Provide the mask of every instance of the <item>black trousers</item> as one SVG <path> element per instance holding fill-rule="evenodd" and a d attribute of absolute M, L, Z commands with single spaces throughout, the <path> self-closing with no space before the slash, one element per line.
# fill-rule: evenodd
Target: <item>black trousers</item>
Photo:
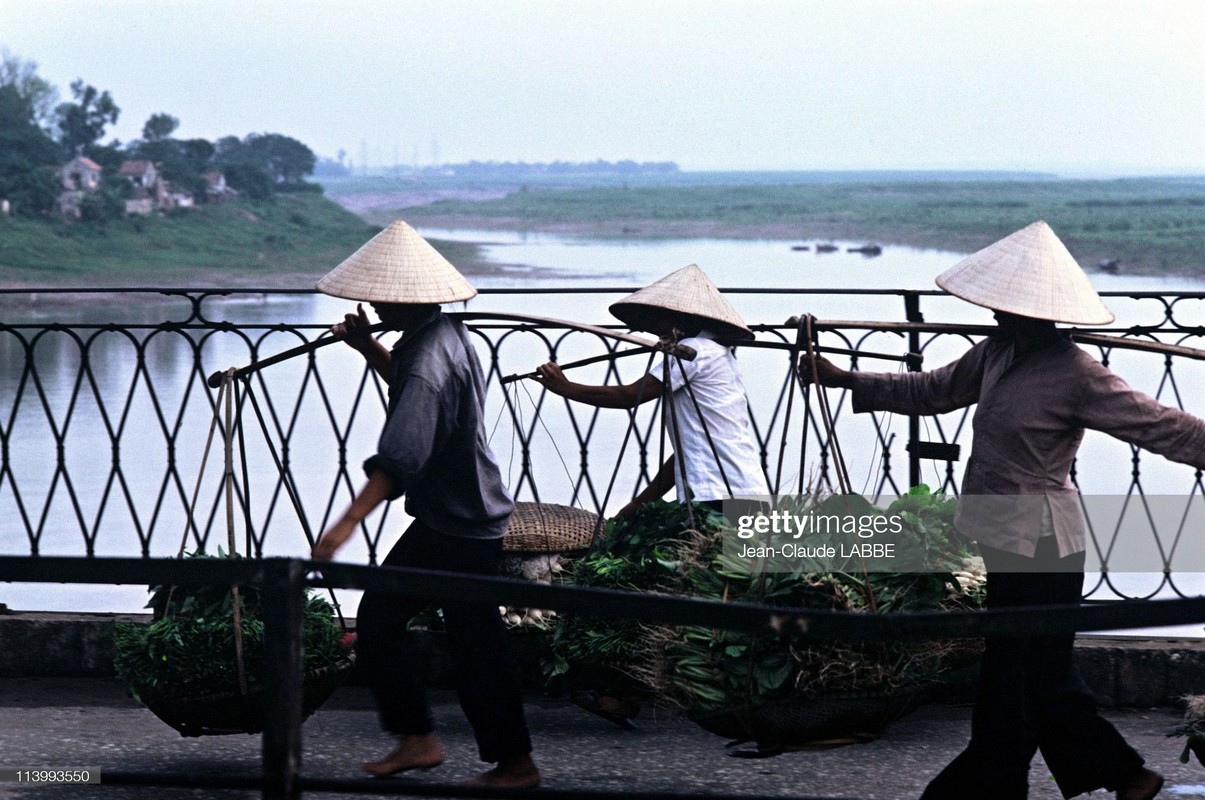
<path fill-rule="evenodd" d="M 447 602 L 442 605 L 450 660 L 459 702 L 475 734 L 481 759 L 489 763 L 531 752 L 532 747 L 524 713 L 520 673 L 497 602 Z M 432 733 L 433 719 L 426 692 L 427 661 L 425 652 L 407 628 L 409 620 L 432 603 L 428 598 L 367 591 L 363 596 L 357 617 L 359 667 L 366 671 L 384 729 L 400 736 Z M 474 539 L 443 534 L 415 521 L 383 560 L 383 565 L 496 575 L 503 540 Z"/>
<path fill-rule="evenodd" d="M 927 787 L 921 800 L 962 800 L 972 796 L 986 800 L 1019 800 L 1027 797 L 1029 765 L 1039 748 L 1065 799 L 1100 788 L 1112 790 L 1139 771 L 1144 762 L 1109 722 L 1098 715 L 1096 703 L 1074 664 L 1074 633 L 1048 636 L 989 637 L 986 641 L 976 702 L 973 712 L 970 744 Z M 1083 552 L 1059 559 L 1054 536 L 1042 537 L 1033 559 L 980 546 L 988 575 L 988 608 L 1080 603 L 1082 595 L 1084 556 Z"/>

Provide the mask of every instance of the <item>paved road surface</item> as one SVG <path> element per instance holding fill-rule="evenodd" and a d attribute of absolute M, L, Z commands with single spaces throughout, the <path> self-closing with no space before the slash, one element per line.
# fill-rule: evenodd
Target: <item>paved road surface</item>
<path fill-rule="evenodd" d="M 970 721 L 967 706 L 930 705 L 895 723 L 880 740 L 865 744 L 757 759 L 731 757 L 725 741 L 680 718 L 641 718 L 636 731 L 624 731 L 561 700 L 529 697 L 528 712 L 547 789 L 616 791 L 627 797 L 639 797 L 642 792 L 694 792 L 716 796 L 762 795 L 905 800 L 918 797 L 925 782 L 964 746 Z M 0 679 L 0 766 L 100 767 L 103 771 L 203 771 L 218 774 L 254 774 L 260 765 L 260 737 L 243 735 L 184 739 L 128 698 L 118 684 L 110 680 Z M 391 750 L 393 741 L 379 731 L 368 695 L 363 688 L 345 687 L 304 725 L 304 775 L 332 778 L 359 778 L 358 763 Z M 1178 719 L 1174 710 L 1109 712 L 1121 731 L 1169 780 L 1161 798 L 1205 796 L 1205 767 L 1178 762 L 1182 740 L 1162 736 Z M 127 787 L 114 785 L 30 788 L 0 783 L 0 798 L 115 799 L 254 798 L 258 792 Z M 454 782 L 481 770 L 470 734 L 452 695 L 436 692 L 438 726 L 450 753 L 441 769 L 391 781 Z M 1031 799 L 1057 800 L 1060 796 L 1039 758 L 1031 773 Z M 353 796 L 306 793 L 307 799 Z M 976 798 L 975 787 L 968 787 L 967 800 Z"/>

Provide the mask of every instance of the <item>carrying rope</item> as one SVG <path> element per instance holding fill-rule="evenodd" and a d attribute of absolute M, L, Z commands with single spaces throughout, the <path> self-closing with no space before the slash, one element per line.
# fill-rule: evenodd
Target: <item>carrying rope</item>
<path fill-rule="evenodd" d="M 238 552 L 235 534 L 235 499 L 237 488 L 234 463 L 234 437 L 238 435 L 240 462 L 243 482 L 248 491 L 244 498 L 244 517 L 250 537 L 250 518 L 249 477 L 241 414 L 235 411 L 243 407 L 237 391 L 239 370 L 231 368 L 222 373 L 214 403 L 214 410 L 186 519 L 177 558 L 184 557 L 190 527 L 195 528 L 195 514 L 200 491 L 218 425 L 223 429 L 224 464 L 222 482 L 227 533 L 227 558 L 235 558 Z M 250 384 L 250 373 L 241 375 L 245 387 L 244 397 L 249 400 L 286 493 L 296 513 L 304 536 L 311 550 L 316 541 L 300 501 L 300 496 L 290 471 L 286 469 L 270 435 L 266 420 Z M 241 597 L 237 585 L 231 588 L 237 675 L 240 695 L 246 696 L 248 692 L 245 664 Z M 330 600 L 342 630 L 346 631 L 348 626 L 333 588 L 328 588 Z"/>
<path fill-rule="evenodd" d="M 624 436 L 602 500 L 601 508 L 605 511 L 615 487 L 626 451 L 636 426 L 636 418 L 638 409 L 644 402 L 644 385 L 642 381 L 638 387 L 633 407 L 629 411 L 629 423 L 625 430 Z M 658 351 L 655 349 L 650 351 L 643 374 L 647 375 L 651 370 L 652 365 Z M 602 515 L 600 515 L 600 522 L 592 548 L 598 538 L 597 533 L 601 533 Z M 658 460 L 658 470 L 664 461 L 663 452 Z"/>
<path fill-rule="evenodd" d="M 224 462 L 222 483 L 225 496 L 225 512 L 227 532 L 228 558 L 233 558 L 237 553 L 234 529 L 234 473 L 233 450 L 234 424 L 234 377 L 237 370 L 232 367 L 222 374 L 214 404 L 214 413 L 207 437 L 193 495 L 190 502 L 177 558 L 183 558 L 190 528 L 193 523 L 198 497 L 219 421 L 223 428 Z M 231 590 L 237 684 L 240 696 L 246 697 L 249 690 L 245 665 L 240 592 L 238 585 L 232 585 Z M 175 587 L 169 589 L 166 608 L 170 606 Z"/>
<path fill-rule="evenodd" d="M 839 492 L 843 494 L 851 494 L 852 491 L 844 458 L 837 435 L 833 417 L 826 390 L 820 381 L 817 371 L 814 322 L 816 318 L 807 314 L 804 319 L 806 350 L 813 383 L 817 390 L 817 403 L 824 429 L 832 451 Z"/>
<path fill-rule="evenodd" d="M 234 405 L 233 377 L 227 379 L 231 384 L 231 390 L 225 392 L 224 463 L 225 504 L 227 528 L 228 557 L 233 558 L 236 553 L 236 543 L 234 529 L 234 504 L 233 500 L 235 483 L 233 467 Z M 240 696 L 247 696 L 248 690 L 244 654 L 244 645 L 240 588 L 235 584 L 231 589 L 236 661 L 236 670 Z"/>
<path fill-rule="evenodd" d="M 817 389 L 817 402 L 822 422 L 832 450 L 839 491 L 843 495 L 853 494 L 849 479 L 848 472 L 836 432 L 836 428 L 826 390 L 818 375 L 814 324 L 816 319 L 811 315 L 805 315 L 802 322 L 806 334 L 805 338 L 807 354 L 812 380 Z M 865 565 L 863 557 L 859 554 L 857 558 L 862 570 L 861 588 L 870 613 L 877 613 L 878 607 Z"/>
<path fill-rule="evenodd" d="M 578 492 L 577 487 L 573 485 L 572 476 L 563 455 L 557 445 L 556 440 L 538 412 L 538 408 L 529 390 L 523 384 L 523 391 L 534 411 L 533 417 L 547 435 L 550 442 L 561 464 L 568 482 L 573 491 L 571 502 L 576 503 Z M 555 553 L 550 531 L 547 526 L 542 526 L 542 533 L 544 540 L 544 555 Z M 507 403 L 515 409 L 517 423 L 521 424 L 522 419 L 519 402 L 512 404 L 506 384 L 502 384 Z M 532 493 L 536 503 L 540 503 L 539 492 L 533 476 L 531 482 Z M 601 519 L 595 523 L 594 531 L 591 538 L 592 543 L 597 536 L 601 525 Z M 514 439 L 515 432 L 512 432 L 512 467 L 513 465 Z M 530 470 L 530 459 L 523 459 Z M 508 473 L 508 486 L 510 483 L 510 477 Z"/>
<path fill-rule="evenodd" d="M 801 318 L 796 328 L 796 334 L 794 342 L 788 353 L 788 374 L 787 399 L 773 490 L 776 494 L 781 488 L 783 471 L 794 401 L 795 389 L 799 383 L 797 370 L 795 368 L 805 333 L 805 322 Z M 801 439 L 801 463 L 806 453 L 807 433 L 807 420 L 805 416 Z M 805 386 L 804 391 L 804 402 L 807 403 L 807 391 Z M 800 480 L 802 484 L 802 466 L 800 472 Z"/>

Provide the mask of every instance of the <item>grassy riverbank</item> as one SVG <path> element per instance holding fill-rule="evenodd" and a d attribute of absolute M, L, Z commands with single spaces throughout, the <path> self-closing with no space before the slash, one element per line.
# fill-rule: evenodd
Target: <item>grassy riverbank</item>
<path fill-rule="evenodd" d="M 860 240 L 971 252 L 1038 219 L 1046 219 L 1085 267 L 1092 270 L 1100 261 L 1117 260 L 1123 272 L 1205 274 L 1205 178 L 1144 178 L 1113 180 L 1035 179 L 1019 180 L 857 180 L 776 185 L 735 185 L 608 187 L 515 191 L 500 199 L 445 199 L 420 205 L 389 207 L 380 201 L 361 212 L 366 219 L 381 223 L 401 216 L 413 223 L 438 227 L 537 230 L 611 237 L 689 237 L 698 236 L 778 238 L 802 242 L 829 239 Z"/>
<path fill-rule="evenodd" d="M 311 288 L 316 279 L 343 260 L 380 229 L 319 194 L 277 194 L 268 201 L 254 202 L 241 200 L 207 205 L 167 216 L 131 217 L 101 225 L 0 217 L 0 287 L 204 287 Z M 469 273 L 481 268 L 473 244 L 442 242 L 436 245 Z"/>
<path fill-rule="evenodd" d="M 1103 261 L 1116 259 L 1122 272 L 1205 275 L 1205 178 L 1144 178 L 1117 180 L 1065 180 L 1039 175 L 997 175 L 849 173 L 682 173 L 670 184 L 589 185 L 565 179 L 547 184 L 480 183 L 451 178 L 418 182 L 386 178 L 344 179 L 326 187 L 331 199 L 315 194 L 277 194 L 271 201 L 222 203 L 167 217 L 131 218 L 100 225 L 0 218 L 0 287 L 77 286 L 172 286 L 306 288 L 389 222 L 400 217 L 427 227 L 545 231 L 618 238 L 698 237 L 781 239 L 792 244 L 837 239 L 971 252 L 1040 218 L 1048 221 L 1087 270 Z M 498 266 L 483 262 L 472 243 L 432 242 L 468 276 L 488 274 Z"/>

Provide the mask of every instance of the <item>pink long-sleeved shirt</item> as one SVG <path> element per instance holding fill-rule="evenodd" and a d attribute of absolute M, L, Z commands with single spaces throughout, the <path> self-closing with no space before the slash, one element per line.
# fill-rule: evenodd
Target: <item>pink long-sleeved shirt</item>
<path fill-rule="evenodd" d="M 955 525 L 962 534 L 990 547 L 1032 557 L 1041 531 L 1043 507 L 1048 504 L 1061 556 L 1085 549 L 1085 520 L 1069 472 L 1086 429 L 1098 430 L 1178 462 L 1205 469 L 1205 421 L 1183 411 L 1165 406 L 1131 387 L 1061 334 L 1039 348 L 1015 357 L 1011 338 L 993 337 L 982 340 L 956 362 L 922 373 L 855 373 L 852 392 L 854 412 L 879 410 L 922 415 L 943 413 L 977 403 L 971 452 L 967 463 Z"/>

